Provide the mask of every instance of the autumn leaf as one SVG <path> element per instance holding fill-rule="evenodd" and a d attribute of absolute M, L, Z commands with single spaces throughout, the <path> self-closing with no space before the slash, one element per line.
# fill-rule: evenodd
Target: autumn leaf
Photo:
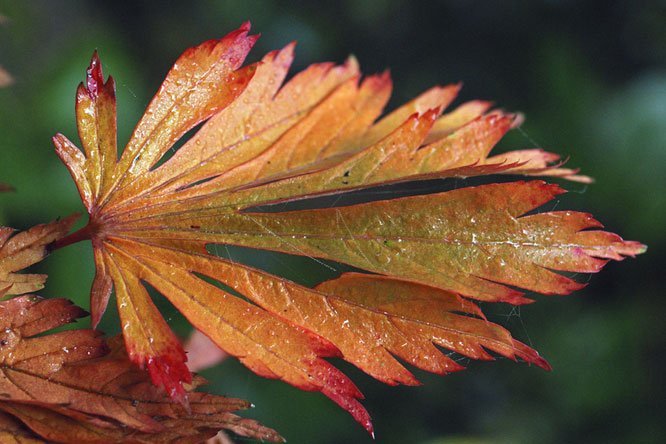
<path fill-rule="evenodd" d="M 0 432 L 22 439 L 33 437 L 25 428 L 44 439 L 64 443 L 197 443 L 215 435 L 222 428 L 240 435 L 275 442 L 283 441 L 278 434 L 252 420 L 239 417 L 229 412 L 248 408 L 252 405 L 247 401 L 191 391 L 206 382 L 198 376 L 188 388 L 189 409 L 172 402 L 163 388 L 153 385 L 147 372 L 139 369 L 128 360 L 122 338 L 116 337 L 105 340 L 95 330 L 69 330 L 42 336 L 35 336 L 48 330 L 71 322 L 88 314 L 64 299 L 44 300 L 34 296 L 21 296 L 0 303 L 0 365 L 2 372 L 0 379 L 0 410 L 6 414 L 0 417 L 0 424 L 5 423 L 5 430 Z M 26 427 L 17 427 L 13 419 L 18 419 Z"/>
<path fill-rule="evenodd" d="M 60 133 L 54 137 L 55 149 L 72 174 L 91 220 L 85 228 L 56 243 L 56 248 L 85 239 L 92 240 L 96 269 L 91 294 L 92 325 L 98 325 L 113 287 L 129 358 L 150 373 L 154 383 L 163 384 L 172 398 L 186 404 L 184 384 L 190 381 L 184 352 L 149 297 L 145 283 L 160 292 L 204 334 L 259 375 L 278 378 L 304 390 L 319 390 L 345 409 L 372 434 L 369 414 L 358 401 L 363 396 L 348 378 L 323 358 L 340 356 L 384 383 L 416 385 L 418 381 L 397 358 L 422 369 L 441 374 L 463 368 L 435 345 L 475 359 L 492 359 L 490 352 L 549 368 L 548 363 L 529 347 L 513 339 L 505 329 L 488 322 L 471 299 L 518 304 L 531 302 L 523 293 L 566 294 L 583 286 L 560 272 L 596 272 L 609 260 L 642 253 L 645 246 L 598 229 L 601 225 L 587 214 L 567 211 L 532 214 L 564 189 L 536 180 L 471 187 L 448 192 L 320 209 L 277 211 L 271 205 L 401 182 L 495 174 L 542 175 L 587 182 L 591 179 L 561 165 L 558 156 L 535 148 L 490 156 L 491 149 L 520 119 L 515 115 L 489 110 L 489 102 L 471 101 L 444 113 L 459 91 L 459 85 L 433 88 L 381 118 L 393 85 L 387 73 L 362 78 L 355 58 L 342 65 L 315 64 L 284 82 L 293 57 L 293 44 L 265 56 L 258 64 L 240 67 L 256 38 L 247 36 L 248 23 L 224 38 L 187 50 L 176 62 L 133 133 L 119 160 L 116 156 L 116 110 L 113 78 L 104 79 L 98 56 L 94 54 L 85 82 L 77 90 L 76 113 L 82 151 Z M 346 263 L 368 273 L 349 273 L 309 289 L 257 269 L 208 254 L 208 244 L 230 244 Z M 179 138 L 203 121 L 202 127 L 169 158 L 161 160 Z"/>
<path fill-rule="evenodd" d="M 3 412 L 0 412 L 0 442 L 11 444 L 52 444 L 54 441 L 46 441 L 42 439 L 19 421 L 12 416 Z"/>
<path fill-rule="evenodd" d="M 0 297 L 8 295 L 17 295 L 36 291 L 42 288 L 47 275 L 18 273 L 17 272 L 43 259 L 48 253 L 48 245 L 62 237 L 67 233 L 78 218 L 78 215 L 73 215 L 66 218 L 46 224 L 36 226 L 24 232 L 16 234 L 16 230 L 6 227 L 0 227 Z"/>

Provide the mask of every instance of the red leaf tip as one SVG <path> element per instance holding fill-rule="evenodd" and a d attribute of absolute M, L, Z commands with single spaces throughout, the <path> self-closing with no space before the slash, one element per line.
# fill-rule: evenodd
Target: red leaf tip
<path fill-rule="evenodd" d="M 101 63 L 97 50 L 95 50 L 92 56 L 90 65 L 87 71 L 87 88 L 90 94 L 94 97 L 98 97 L 99 88 L 104 85 L 104 81 Z"/>
<path fill-rule="evenodd" d="M 538 366 L 545 370 L 550 371 L 552 370 L 552 368 L 548 362 L 543 358 L 539 356 L 535 362 L 533 363 Z"/>
<path fill-rule="evenodd" d="M 516 112 L 516 113 L 506 115 L 511 119 L 511 124 L 510 128 L 513 129 L 520 127 L 524 122 L 525 118 L 524 114 L 520 112 Z"/>
<path fill-rule="evenodd" d="M 189 410 L 189 406 L 187 394 L 182 384 L 184 382 L 188 384 L 192 382 L 192 376 L 184 361 L 168 356 L 150 357 L 146 362 L 153 384 L 157 386 L 163 385 L 169 397 L 182 405 L 187 410 Z"/>

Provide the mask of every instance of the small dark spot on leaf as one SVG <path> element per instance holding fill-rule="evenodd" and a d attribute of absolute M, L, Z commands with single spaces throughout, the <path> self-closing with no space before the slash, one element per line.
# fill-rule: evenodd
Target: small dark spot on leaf
<path fill-rule="evenodd" d="M 190 228 L 193 229 L 199 229 L 202 228 L 198 225 L 190 225 Z"/>
<path fill-rule="evenodd" d="M 342 175 L 345 177 L 349 177 L 350 173 L 349 169 L 348 171 L 347 171 Z"/>

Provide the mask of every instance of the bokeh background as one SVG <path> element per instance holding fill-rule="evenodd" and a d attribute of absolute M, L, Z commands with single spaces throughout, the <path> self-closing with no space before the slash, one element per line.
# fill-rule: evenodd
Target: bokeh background
<path fill-rule="evenodd" d="M 49 138 L 58 131 L 77 141 L 72 100 L 95 47 L 99 50 L 105 71 L 118 81 L 119 141 L 123 144 L 173 61 L 188 47 L 224 35 L 248 19 L 262 36 L 252 53 L 252 60 L 293 40 L 298 40 L 294 72 L 323 59 L 341 62 L 351 53 L 359 59 L 364 73 L 375 73 L 390 67 L 395 85 L 391 108 L 433 85 L 464 82 L 460 100 L 487 99 L 508 110 L 525 112 L 526 122 L 503 141 L 499 149 L 542 147 L 570 158 L 569 164 L 596 178 L 594 185 L 562 184 L 571 191 L 546 209 L 580 209 L 593 213 L 610 230 L 648 244 L 650 250 L 638 259 L 609 264 L 597 277 L 579 276 L 590 285 L 571 296 L 537 297 L 537 303 L 517 309 L 502 304 L 482 306 L 491 319 L 507 327 L 519 339 L 538 349 L 554 368 L 550 373 L 502 358 L 495 362 L 463 362 L 469 369 L 444 377 L 415 371 L 423 387 L 387 387 L 341 362 L 363 392 L 377 432 L 376 443 L 452 444 L 457 443 L 553 443 L 666 442 L 665 308 L 666 212 L 666 1 L 475 1 L 339 0 L 334 2 L 258 0 L 238 1 L 25 1 L 0 0 L 0 64 L 16 79 L 13 85 L 0 89 L 0 181 L 13 185 L 18 192 L 0 195 L 0 224 L 24 229 L 83 209 L 70 176 L 55 155 Z M 207 390 L 249 399 L 258 406 L 247 414 L 280 431 L 292 443 L 371 443 L 370 437 L 344 412 L 320 394 L 301 392 L 283 383 L 257 378 L 232 358 L 203 373 L 212 383 Z M 50 256 L 37 269 L 50 275 L 44 296 L 72 298 L 85 308 L 93 273 L 91 248 L 77 244 Z M 290 262 L 281 256 L 262 256 L 261 265 L 305 283 L 317 282 L 322 270 L 309 260 Z M 158 301 L 173 328 L 185 336 L 189 329 L 169 303 Z M 120 331 L 112 309 L 108 311 L 101 326 L 109 335 Z M 465 181 L 435 185 L 446 188 L 465 186 Z M 251 262 L 256 260 L 242 251 L 231 251 Z"/>

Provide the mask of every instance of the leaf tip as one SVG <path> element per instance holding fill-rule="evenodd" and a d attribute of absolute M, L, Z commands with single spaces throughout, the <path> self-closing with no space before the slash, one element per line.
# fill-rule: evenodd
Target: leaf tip
<path fill-rule="evenodd" d="M 249 31 L 251 28 L 251 23 L 248 19 L 248 21 L 243 22 L 239 28 L 239 31 L 244 32 L 249 32 Z"/>
<path fill-rule="evenodd" d="M 631 257 L 635 257 L 637 255 L 646 253 L 648 249 L 648 246 L 637 241 L 623 241 L 623 248 L 619 250 L 620 254 Z"/>
<path fill-rule="evenodd" d="M 508 356 L 514 360 L 518 357 L 525 361 L 525 362 L 529 364 L 533 364 L 543 369 L 549 371 L 553 369 L 548 362 L 542 357 L 539 354 L 536 350 L 516 340 L 512 340 L 512 344 L 514 348 L 514 352 L 512 356 Z"/>
<path fill-rule="evenodd" d="M 648 247 L 647 245 L 638 243 L 639 247 L 637 251 L 637 254 L 642 254 L 647 252 Z"/>
<path fill-rule="evenodd" d="M 537 360 L 534 363 L 534 364 L 543 369 L 549 371 L 553 370 L 552 369 L 551 365 L 543 358 L 539 356 L 538 356 Z"/>
<path fill-rule="evenodd" d="M 510 120 L 510 129 L 514 129 L 519 128 L 523 124 L 525 120 L 525 117 L 524 113 L 520 112 L 514 112 L 516 113 L 508 114 L 507 116 Z"/>
<path fill-rule="evenodd" d="M 366 430 L 370 435 L 373 440 L 375 439 L 375 432 L 373 427 L 369 420 L 366 426 L 365 424 L 364 426 Z"/>
<path fill-rule="evenodd" d="M 98 53 L 97 48 L 93 53 L 90 64 L 86 72 L 86 84 L 88 92 L 94 97 L 98 97 L 99 90 L 104 84 L 102 68 L 100 59 Z"/>
<path fill-rule="evenodd" d="M 180 404 L 187 410 L 189 410 L 189 404 L 186 391 L 182 383 L 192 383 L 192 376 L 184 361 L 187 359 L 184 355 L 182 360 L 171 356 L 155 356 L 148 358 L 146 363 L 153 383 L 155 386 L 163 385 L 168 394 L 171 399 Z"/>

